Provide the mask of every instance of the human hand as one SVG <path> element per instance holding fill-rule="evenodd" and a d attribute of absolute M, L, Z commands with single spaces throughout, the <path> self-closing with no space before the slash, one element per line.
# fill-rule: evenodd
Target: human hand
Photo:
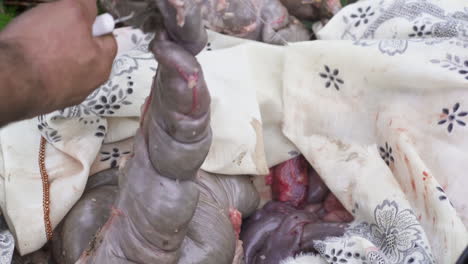
<path fill-rule="evenodd" d="M 92 34 L 92 26 L 97 14 L 96 0 L 62 0 L 55 2 L 43 4 L 26 12 L 11 22 L 0 34 L 0 44 L 10 47 L 10 51 L 0 51 L 9 54 L 15 54 L 13 65 L 6 65 L 10 70 L 10 76 L 2 76 L 2 79 L 9 79 L 28 80 L 28 84 L 23 81 L 14 82 L 13 89 L 17 88 L 15 92 L 8 92 L 8 97 L 21 98 L 18 103 L 28 109 L 17 109 L 25 113 L 23 117 L 30 117 L 81 103 L 92 91 L 108 79 L 113 61 L 117 51 L 117 46 L 114 37 L 110 35 L 94 38 Z M 1 71 L 5 72 L 4 68 L 0 67 Z"/>

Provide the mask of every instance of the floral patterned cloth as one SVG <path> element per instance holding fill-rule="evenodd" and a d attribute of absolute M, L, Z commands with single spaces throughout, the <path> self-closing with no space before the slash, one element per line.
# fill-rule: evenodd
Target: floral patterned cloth
<path fill-rule="evenodd" d="M 299 149 L 322 177 L 331 190 L 357 219 L 344 237 L 315 242 L 315 248 L 328 263 L 425 263 L 454 263 L 468 243 L 467 225 L 468 219 L 466 192 L 468 164 L 468 50 L 468 1 L 383 0 L 379 1 L 361 1 L 340 11 L 318 34 L 321 41 L 295 44 L 286 50 L 283 94 L 284 106 L 283 132 Z M 302 74 L 305 68 L 309 74 Z"/>
<path fill-rule="evenodd" d="M 223 174 L 266 174 L 269 167 L 302 153 L 320 174 L 327 184 L 348 210 L 354 214 L 356 220 L 343 238 L 332 238 L 315 244 L 319 256 L 302 255 L 284 263 L 453 263 L 467 244 L 468 206 L 466 199 L 468 143 L 466 123 L 468 119 L 468 54 L 468 4 L 462 1 L 412 0 L 360 1 L 341 10 L 318 34 L 321 40 L 280 46 L 273 46 L 210 33 L 207 48 L 198 56 L 212 97 L 212 115 L 213 143 L 202 169 Z M 51 200 L 50 209 L 52 227 L 56 226 L 80 197 L 89 176 L 106 168 L 122 166 L 132 153 L 132 138 L 139 124 L 140 108 L 148 94 L 157 65 L 147 47 L 150 37 L 135 29 L 125 28 L 116 31 L 119 49 L 109 81 L 95 91 L 82 104 L 32 119 L 12 124 L 0 130 L 0 205 L 17 243 L 18 250 L 23 254 L 39 249 L 46 241 L 43 218 L 42 185 L 38 162 L 40 136 L 47 138 L 46 165 L 49 178 Z M 268 195 L 265 187 L 261 194 Z"/>
<path fill-rule="evenodd" d="M 12 233 L 9 230 L 4 218 L 0 214 L 0 264 L 10 264 L 12 261 L 15 245 L 15 240 Z"/>

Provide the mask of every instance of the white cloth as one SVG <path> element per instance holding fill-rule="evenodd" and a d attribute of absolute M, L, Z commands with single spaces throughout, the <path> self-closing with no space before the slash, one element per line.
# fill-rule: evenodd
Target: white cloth
<path fill-rule="evenodd" d="M 468 212 L 466 194 L 468 162 L 468 131 L 465 125 L 468 121 L 468 1 L 441 1 L 389 0 L 383 1 L 363 1 L 342 10 L 319 34 L 322 41 L 295 44 L 286 50 L 283 94 L 284 106 L 283 132 L 297 146 L 348 210 L 358 219 L 345 237 L 317 243 L 316 247 L 324 258 L 333 264 L 332 257 L 350 263 L 454 263 L 467 244 Z"/>
<path fill-rule="evenodd" d="M 357 220 L 344 238 L 335 238 L 315 244 L 323 259 L 333 264 L 333 256 L 354 263 L 406 263 L 412 258 L 415 263 L 453 263 L 467 244 L 468 204 L 464 194 L 468 179 L 464 175 L 468 168 L 468 128 L 464 125 L 468 120 L 468 33 L 468 3 L 463 1 L 411 0 L 385 0 L 381 1 L 361 1 L 342 10 L 317 35 L 323 40 L 293 44 L 282 47 L 247 41 L 210 33 L 208 47 L 198 56 L 212 97 L 212 112 L 213 144 L 202 169 L 223 174 L 266 174 L 269 167 L 301 152 L 316 169 L 330 188 Z M 50 177 L 52 226 L 56 226 L 82 194 L 88 175 L 112 166 L 117 166 L 131 153 L 131 139 L 138 125 L 140 107 L 148 93 L 157 64 L 145 48 L 151 37 L 127 28 L 116 31 L 119 50 L 109 82 L 97 90 L 81 105 L 10 125 L 0 130 L 0 142 L 4 160 L 0 164 L 0 204 L 22 254 L 36 250 L 46 242 L 42 211 L 42 186 L 38 165 L 39 140 L 41 135 L 47 139 L 46 166 Z"/>
<path fill-rule="evenodd" d="M 318 255 L 308 254 L 300 254 L 294 257 L 290 257 L 281 261 L 280 264 L 327 264 L 329 263 Z"/>

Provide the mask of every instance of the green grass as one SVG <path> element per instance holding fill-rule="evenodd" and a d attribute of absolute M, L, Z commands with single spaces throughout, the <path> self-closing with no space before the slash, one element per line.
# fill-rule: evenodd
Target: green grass
<path fill-rule="evenodd" d="M 313 22 L 304 20 L 303 22 L 302 20 L 302 22 L 307 29 L 312 30 L 312 28 Z"/>
<path fill-rule="evenodd" d="M 340 0 L 341 4 L 343 7 L 350 4 L 357 2 L 357 0 Z"/>
<path fill-rule="evenodd" d="M 3 6 L 3 2 L 0 0 L 0 30 L 1 30 L 17 15 L 17 11 L 16 8 L 12 7 L 5 7 Z"/>

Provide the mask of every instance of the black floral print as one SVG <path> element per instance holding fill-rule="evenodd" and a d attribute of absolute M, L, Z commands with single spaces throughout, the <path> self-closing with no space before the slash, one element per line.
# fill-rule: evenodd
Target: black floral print
<path fill-rule="evenodd" d="M 80 117 L 79 120 L 79 122 L 83 123 L 84 125 L 88 125 L 99 124 L 101 120 L 101 118 L 97 117 L 99 118 L 90 118 Z"/>
<path fill-rule="evenodd" d="M 354 40 L 354 44 L 366 47 L 375 47 L 383 41 L 387 41 L 390 39 L 376 39 L 380 32 L 387 30 L 384 26 L 390 21 L 399 18 L 403 18 L 408 21 L 413 21 L 419 20 L 418 25 L 426 24 L 425 31 L 430 27 L 432 33 L 430 38 L 418 39 L 409 39 L 405 46 L 409 45 L 422 43 L 426 45 L 433 45 L 444 42 L 450 43 L 451 45 L 468 48 L 468 40 L 466 37 L 467 28 L 464 24 L 462 17 L 466 17 L 466 13 L 458 11 L 450 12 L 445 8 L 435 3 L 429 3 L 432 1 L 421 1 L 399 0 L 397 4 L 387 5 L 388 1 L 377 1 L 373 10 L 376 14 L 372 18 L 369 18 L 369 26 L 364 30 L 358 26 L 364 23 L 357 24 L 360 13 L 354 11 L 353 17 L 345 16 L 341 16 L 346 26 L 342 32 L 340 38 Z M 398 53 L 390 52 L 382 52 L 385 54 L 392 56 L 403 53 L 406 49 L 401 44 Z M 409 34 L 414 32 L 407 32 Z"/>
<path fill-rule="evenodd" d="M 1 249 L 0 258 L 0 263 L 18 263 L 15 261 L 11 262 L 13 254 L 15 245 L 15 239 L 12 234 L 9 230 L 5 220 L 3 216 L 1 216 L 0 219 L 0 251 Z"/>
<path fill-rule="evenodd" d="M 432 59 L 431 62 L 435 64 L 439 64 L 442 68 L 445 68 L 451 71 L 455 71 L 460 75 L 466 80 L 468 80 L 468 60 L 462 60 L 459 56 L 447 53 L 445 59 Z"/>
<path fill-rule="evenodd" d="M 96 137 L 104 137 L 106 133 L 106 127 L 103 125 L 99 125 L 97 128 L 97 132 L 95 134 Z"/>
<path fill-rule="evenodd" d="M 369 261 L 369 263 L 376 264 L 384 264 L 388 263 L 385 258 L 382 254 L 381 252 L 377 251 L 371 251 L 367 253 L 367 258 Z"/>
<path fill-rule="evenodd" d="M 448 198 L 443 188 L 439 186 L 436 187 L 436 188 L 438 192 L 440 192 L 438 199 L 441 201 L 447 201 L 448 199 Z M 453 207 L 454 207 L 451 201 L 449 201 L 450 205 Z"/>
<path fill-rule="evenodd" d="M 127 75 L 127 83 L 123 85 L 113 85 L 112 81 L 109 81 L 92 92 L 83 103 L 60 110 L 60 115 L 65 118 L 94 116 L 105 115 L 113 115 L 125 105 L 131 105 L 132 103 L 129 99 L 129 95 L 133 94 L 135 84 L 130 75 Z M 79 121 L 85 123 L 82 119 Z"/>
<path fill-rule="evenodd" d="M 437 189 L 437 190 L 442 193 L 438 198 L 442 201 L 442 200 L 446 200 L 447 199 L 447 195 L 446 197 L 444 190 L 440 187 L 439 186 L 435 188 Z"/>
<path fill-rule="evenodd" d="M 425 36 L 428 36 L 432 34 L 432 32 L 428 30 L 426 30 L 426 25 L 422 25 L 418 27 L 417 25 L 414 25 L 412 29 L 413 29 L 414 33 L 409 34 L 409 37 L 416 37 L 421 38 Z"/>
<path fill-rule="evenodd" d="M 113 148 L 111 152 L 107 151 L 101 151 L 101 156 L 102 154 L 100 161 L 102 162 L 110 160 L 110 164 L 111 168 L 116 168 L 117 166 L 118 159 L 122 156 L 130 154 L 132 152 L 128 151 L 120 152 L 121 151 L 117 148 Z"/>
<path fill-rule="evenodd" d="M 345 258 L 348 259 L 360 260 L 359 264 L 367 264 L 367 259 L 365 255 L 362 255 L 358 252 L 349 252 L 349 251 L 345 253 Z M 352 262 L 355 263 L 355 261 Z M 345 263 L 347 262 L 342 262 Z"/>
<path fill-rule="evenodd" d="M 106 85 L 101 87 L 101 88 L 104 93 L 94 100 L 90 100 L 86 102 L 87 107 L 92 110 L 95 114 L 100 115 L 113 115 L 117 110 L 121 109 L 122 105 L 129 105 L 132 103 L 127 100 L 127 96 L 133 93 L 133 87 L 134 83 L 132 80 L 131 76 L 127 76 L 128 81 L 126 89 L 120 88 L 118 84 L 113 85 L 111 80 Z"/>
<path fill-rule="evenodd" d="M 401 260 L 408 256 L 411 251 L 414 250 L 414 245 L 421 241 L 421 227 L 414 213 L 408 209 L 403 210 L 399 210 L 397 202 L 385 200 L 381 205 L 377 206 L 374 213 L 375 223 L 370 225 L 371 240 L 380 250 L 391 263 L 401 263 Z M 428 261 L 422 263 L 432 263 Z"/>
<path fill-rule="evenodd" d="M 449 112 L 451 111 L 447 108 L 443 108 L 442 110 L 443 114 L 442 113 L 443 118 L 438 123 L 438 125 L 444 125 L 448 124 L 447 129 L 450 134 L 453 130 L 455 124 L 457 124 L 461 126 L 466 126 L 466 124 L 461 118 L 468 116 L 468 112 L 464 111 L 457 112 L 459 111 L 460 105 L 461 104 L 457 103 L 452 107 L 452 113 Z"/>
<path fill-rule="evenodd" d="M 352 248 L 357 244 L 355 242 L 349 241 L 340 241 L 336 238 L 328 238 L 326 242 L 320 241 L 313 241 L 314 249 L 323 257 L 329 262 L 326 263 L 347 263 L 366 264 L 370 264 L 366 255 L 362 254 Z M 328 249 L 326 243 L 335 242 L 340 242 L 340 246 L 339 244 L 337 248 L 329 246 Z"/>
<path fill-rule="evenodd" d="M 465 79 L 468 80 L 468 60 L 465 60 L 463 64 L 464 68 L 459 70 L 459 74 L 463 75 L 464 77 L 465 75 Z"/>
<path fill-rule="evenodd" d="M 105 114 L 114 114 L 114 111 L 120 109 L 120 105 L 116 103 L 117 101 L 117 96 L 115 95 L 110 95 L 112 96 L 108 98 L 104 96 L 101 96 L 99 100 L 101 102 L 94 106 L 94 109 L 97 110 L 100 115 Z"/>
<path fill-rule="evenodd" d="M 333 264 L 344 263 L 348 263 L 348 262 L 344 257 L 343 259 L 344 254 L 342 254 L 343 252 L 343 250 L 337 250 L 333 248 L 333 250 L 332 248 L 329 256 L 329 254 L 325 254 L 325 257 L 329 263 Z"/>
<path fill-rule="evenodd" d="M 353 256 L 355 259 L 360 259 L 361 257 L 361 259 L 365 257 L 363 256 L 361 256 L 361 254 L 357 252 L 355 252 Z"/>
<path fill-rule="evenodd" d="M 375 208 L 373 222 L 361 222 L 356 225 L 349 227 L 347 234 L 349 236 L 360 236 L 367 239 L 375 245 L 378 250 L 366 253 L 366 261 L 369 263 L 407 263 L 407 260 L 413 257 L 419 261 L 415 263 L 435 264 L 434 259 L 426 245 L 423 234 L 423 230 L 415 214 L 409 209 L 401 209 L 396 201 L 385 200 Z M 351 251 L 353 253 L 349 245 L 344 247 L 345 252 Z"/>
<path fill-rule="evenodd" d="M 131 76 L 127 76 L 128 83 L 127 81 L 127 83 L 128 87 L 126 91 L 128 94 L 132 94 L 133 92 L 133 88 L 132 88 L 134 84 L 133 80 L 132 82 L 132 78 Z"/>
<path fill-rule="evenodd" d="M 326 253 L 327 248 L 325 243 L 322 241 L 317 240 L 319 241 L 313 241 L 314 248 L 320 255 L 324 256 Z"/>
<path fill-rule="evenodd" d="M 57 130 L 49 126 L 49 125 L 44 115 L 40 115 L 39 117 L 38 115 L 38 124 L 37 126 L 42 135 L 48 142 L 52 143 L 56 143 L 61 141 L 63 137 L 59 134 Z"/>
<path fill-rule="evenodd" d="M 134 83 L 131 76 L 127 76 L 128 81 L 126 84 L 127 87 L 121 87 L 118 85 L 113 85 L 111 80 L 101 86 L 88 96 L 88 98 L 81 104 L 60 110 L 60 115 L 65 118 L 80 117 L 80 123 L 88 120 L 86 119 L 81 119 L 83 117 L 105 115 L 113 115 L 125 105 L 129 105 L 133 103 L 128 98 L 134 91 Z"/>
<path fill-rule="evenodd" d="M 379 148 L 380 152 L 380 154 L 382 158 L 388 166 L 390 166 L 390 162 L 394 163 L 394 160 L 392 151 L 393 151 L 391 146 L 388 145 L 388 142 L 386 142 L 385 145 L 385 147 L 381 147 Z"/>
<path fill-rule="evenodd" d="M 367 24 L 369 21 L 369 17 L 373 16 L 375 13 L 371 10 L 371 6 L 368 6 L 364 11 L 364 9 L 360 7 L 357 9 L 358 13 L 356 14 L 352 14 L 349 16 L 357 21 L 354 24 L 355 27 L 357 27 L 362 24 L 360 23 Z"/>
<path fill-rule="evenodd" d="M 344 82 L 342 79 L 338 78 L 339 72 L 339 70 L 338 69 L 334 69 L 332 72 L 328 65 L 324 65 L 325 71 L 327 72 L 323 73 L 319 73 L 320 77 L 326 79 L 325 87 L 328 88 L 333 84 L 333 85 L 337 91 L 338 90 L 340 89 L 340 85 L 344 84 Z"/>
<path fill-rule="evenodd" d="M 375 243 L 380 249 L 389 259 L 393 263 L 398 263 L 401 258 L 402 260 L 405 251 L 413 247 L 415 242 L 419 239 L 420 230 L 415 227 L 419 227 L 419 223 L 413 213 L 408 209 L 401 211 L 398 210 L 398 205 L 394 202 L 385 202 L 376 208 L 375 213 L 376 224 L 371 224 L 371 231 L 373 235 Z"/>
<path fill-rule="evenodd" d="M 135 44 L 135 48 L 134 49 L 146 52 L 148 51 L 148 46 L 151 40 L 153 39 L 154 35 L 155 34 L 147 34 L 140 37 L 135 34 L 132 34 L 131 39 L 131 41 Z"/>

